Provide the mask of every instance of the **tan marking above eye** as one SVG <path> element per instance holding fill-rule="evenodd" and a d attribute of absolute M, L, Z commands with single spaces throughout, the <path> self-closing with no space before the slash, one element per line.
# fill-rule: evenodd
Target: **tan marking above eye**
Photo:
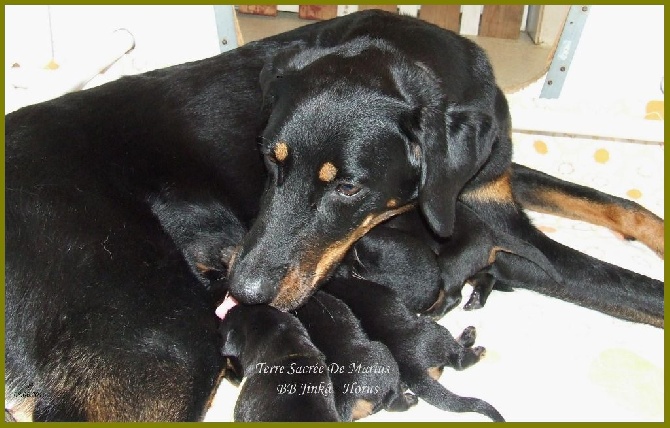
<path fill-rule="evenodd" d="M 275 146 L 274 150 L 274 154 L 275 158 L 278 162 L 283 162 L 288 156 L 288 147 L 286 143 L 284 142 L 280 142 Z"/>
<path fill-rule="evenodd" d="M 386 207 L 389 208 L 395 208 L 398 204 L 398 200 L 394 198 L 387 200 Z"/>
<path fill-rule="evenodd" d="M 337 173 L 337 169 L 331 162 L 327 162 L 322 165 L 319 171 L 318 176 L 321 181 L 326 182 L 330 182 L 335 179 Z"/>

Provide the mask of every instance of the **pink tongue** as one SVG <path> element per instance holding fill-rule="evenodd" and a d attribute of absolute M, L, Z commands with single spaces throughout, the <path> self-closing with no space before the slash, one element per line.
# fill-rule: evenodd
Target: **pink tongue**
<path fill-rule="evenodd" d="M 239 303 L 234 297 L 229 294 L 227 294 L 224 300 L 217 308 L 215 312 L 220 319 L 224 319 L 229 310 L 230 310 Z"/>

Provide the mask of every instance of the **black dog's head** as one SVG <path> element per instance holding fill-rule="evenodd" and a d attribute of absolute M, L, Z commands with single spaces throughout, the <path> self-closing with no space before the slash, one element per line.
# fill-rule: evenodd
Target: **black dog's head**
<path fill-rule="evenodd" d="M 481 166 L 490 151 L 494 124 L 489 116 L 473 111 L 461 111 L 443 92 L 438 77 L 425 65 L 408 59 L 396 49 L 382 41 L 360 37 L 331 48 L 297 48 L 279 55 L 263 71 L 261 77 L 269 118 L 261 143 L 270 177 L 257 220 L 243 242 L 232 267 L 230 292 L 242 303 L 269 303 L 280 309 L 289 310 L 299 306 L 330 273 L 353 243 L 374 226 L 418 205 L 434 231 L 441 236 L 449 236 L 453 228 L 455 200 L 463 186 Z"/>

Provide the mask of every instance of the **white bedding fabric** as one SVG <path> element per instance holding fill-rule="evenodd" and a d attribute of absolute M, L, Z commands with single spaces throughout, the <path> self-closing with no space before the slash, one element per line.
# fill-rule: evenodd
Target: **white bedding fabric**
<path fill-rule="evenodd" d="M 664 329 L 624 321 L 568 303 L 524 290 L 508 293 L 494 291 L 483 309 L 469 312 L 457 308 L 440 321 L 455 335 L 468 325 L 476 326 L 478 334 L 477 344 L 487 347 L 487 354 L 481 362 L 461 372 L 446 369 L 441 379 L 442 384 L 457 394 L 482 398 L 494 405 L 508 421 L 664 421 Z M 562 178 L 635 200 L 663 217 L 663 146 L 635 143 L 515 134 L 515 160 Z M 664 261 L 639 242 L 627 242 L 606 229 L 575 221 L 531 213 L 534 223 L 556 240 L 593 256 L 660 280 L 664 280 Z M 474 413 L 460 414 L 442 412 L 421 401 L 415 408 L 403 413 L 379 412 L 362 421 L 487 421 L 485 417 Z M 224 380 L 207 415 L 206 421 L 231 421 L 237 389 Z M 471 288 L 466 286 L 464 296 L 466 301 Z"/>

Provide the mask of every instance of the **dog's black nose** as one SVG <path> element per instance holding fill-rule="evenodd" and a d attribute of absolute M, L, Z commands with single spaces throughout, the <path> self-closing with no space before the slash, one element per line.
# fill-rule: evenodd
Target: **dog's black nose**
<path fill-rule="evenodd" d="M 248 264 L 241 263 L 235 266 L 231 274 L 229 289 L 230 294 L 243 304 L 270 304 L 277 294 L 280 282 L 287 270 L 286 266 L 279 266 L 272 268 L 265 268 Z"/>
<path fill-rule="evenodd" d="M 273 299 L 277 292 L 276 285 L 268 284 L 266 280 L 259 278 L 252 278 L 241 281 L 234 281 L 229 289 L 229 293 L 241 303 L 246 304 L 269 304 Z"/>

